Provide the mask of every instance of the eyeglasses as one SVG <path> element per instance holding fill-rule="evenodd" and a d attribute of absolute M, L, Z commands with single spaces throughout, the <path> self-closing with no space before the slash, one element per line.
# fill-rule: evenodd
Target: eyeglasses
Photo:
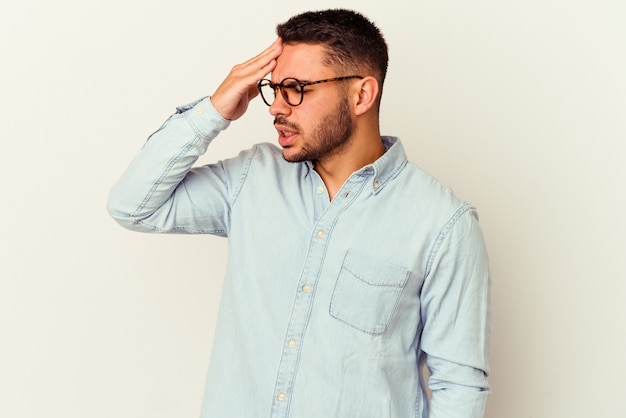
<path fill-rule="evenodd" d="M 304 96 L 306 86 L 336 81 L 340 81 L 357 78 L 363 80 L 363 76 L 353 75 L 315 81 L 303 82 L 295 78 L 285 78 L 278 84 L 266 79 L 263 79 L 258 82 L 257 86 L 262 98 L 266 105 L 271 106 L 274 101 L 279 89 L 285 102 L 292 106 L 297 106 L 302 103 Z"/>

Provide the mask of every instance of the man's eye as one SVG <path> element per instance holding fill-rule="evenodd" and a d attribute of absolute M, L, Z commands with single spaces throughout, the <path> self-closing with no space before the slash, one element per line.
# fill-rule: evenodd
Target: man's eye
<path fill-rule="evenodd" d="M 284 85 L 283 88 L 288 90 L 292 92 L 300 93 L 302 89 L 301 88 L 299 84 L 293 83 L 289 83 L 291 84 Z"/>

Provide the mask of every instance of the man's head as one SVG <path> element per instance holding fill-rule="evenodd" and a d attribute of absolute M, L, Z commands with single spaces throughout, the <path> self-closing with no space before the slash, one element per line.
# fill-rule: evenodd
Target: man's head
<path fill-rule="evenodd" d="M 270 80 L 260 80 L 258 86 L 264 101 L 270 106 L 270 114 L 275 117 L 274 125 L 279 134 L 278 142 L 283 148 L 283 157 L 289 161 L 338 161 L 348 157 L 351 161 L 370 162 L 372 154 L 380 154 L 379 111 L 382 84 L 386 73 L 388 57 L 386 44 L 379 31 L 374 25 L 360 14 L 346 10 L 329 10 L 318 12 L 309 12 L 295 16 L 276 28 L 282 43 L 282 51 L 278 57 Z"/>
<path fill-rule="evenodd" d="M 388 63 L 388 54 L 386 42 L 378 28 L 370 21 L 362 15 L 353 11 L 342 9 L 332 9 L 321 11 L 313 11 L 300 14 L 277 26 L 277 33 L 284 44 L 294 44 L 299 43 L 323 46 L 326 52 L 324 64 L 335 69 L 337 74 L 357 74 L 374 76 L 379 84 L 379 104 Z"/>

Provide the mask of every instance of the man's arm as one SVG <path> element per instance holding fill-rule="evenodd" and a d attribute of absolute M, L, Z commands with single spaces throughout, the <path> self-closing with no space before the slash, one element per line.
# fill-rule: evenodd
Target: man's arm
<path fill-rule="evenodd" d="M 225 171 L 218 165 L 199 169 L 195 176 L 191 172 L 192 166 L 206 150 L 211 141 L 229 124 L 215 110 L 208 99 L 204 99 L 181 108 L 165 122 L 161 128 L 152 135 L 111 190 L 107 206 L 109 212 L 116 221 L 126 228 L 146 232 L 215 232 L 226 227 L 220 225 L 219 219 L 224 218 L 224 214 L 213 213 L 214 221 L 208 219 L 211 206 L 206 202 L 217 202 L 226 192 L 228 184 Z M 199 182 L 210 184 L 211 188 L 205 188 L 204 193 L 189 193 L 200 188 Z M 205 216 L 198 212 L 204 208 L 208 210 Z"/>
<path fill-rule="evenodd" d="M 430 371 L 429 386 L 432 392 L 429 418 L 483 418 L 489 388 L 487 377 L 489 370 L 488 361 L 490 338 L 490 280 L 487 254 L 474 209 L 467 205 L 460 208 L 441 233 L 431 256 L 422 293 L 422 315 L 424 322 L 422 338 L 422 351 L 427 355 L 426 362 Z"/>
<path fill-rule="evenodd" d="M 178 109 L 149 139 L 111 191 L 107 207 L 112 217 L 125 227 L 135 230 L 157 232 L 199 232 L 225 234 L 229 191 L 228 174 L 221 163 L 214 165 L 192 170 L 192 166 L 205 151 L 210 143 L 231 121 L 240 118 L 247 110 L 248 102 L 259 94 L 255 84 L 275 67 L 277 58 L 282 50 L 282 43 L 278 40 L 260 54 L 242 64 L 236 65 L 211 97 Z"/>

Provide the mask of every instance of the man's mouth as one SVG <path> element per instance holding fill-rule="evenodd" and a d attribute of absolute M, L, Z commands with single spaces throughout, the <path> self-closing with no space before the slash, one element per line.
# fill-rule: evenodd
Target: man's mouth
<path fill-rule="evenodd" d="M 288 147 L 294 144 L 298 135 L 297 132 L 286 130 L 282 130 L 278 130 L 279 135 L 278 140 L 279 144 L 283 147 Z"/>
<path fill-rule="evenodd" d="M 275 121 L 275 127 L 279 135 L 278 140 L 279 144 L 283 147 L 288 147 L 294 144 L 296 140 L 298 135 L 298 131 L 295 126 L 291 124 L 284 121 Z"/>

